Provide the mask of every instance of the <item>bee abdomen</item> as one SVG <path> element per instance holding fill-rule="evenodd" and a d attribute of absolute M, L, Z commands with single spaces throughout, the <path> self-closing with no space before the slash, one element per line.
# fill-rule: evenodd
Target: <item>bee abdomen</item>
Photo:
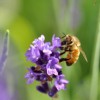
<path fill-rule="evenodd" d="M 77 61 L 79 57 L 80 53 L 79 49 L 77 49 L 73 50 L 73 51 L 68 53 L 67 56 L 66 64 L 69 66 L 77 62 Z"/>

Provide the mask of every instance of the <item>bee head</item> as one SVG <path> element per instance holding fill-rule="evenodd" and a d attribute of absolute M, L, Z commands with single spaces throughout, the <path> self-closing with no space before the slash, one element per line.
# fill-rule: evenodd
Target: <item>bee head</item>
<path fill-rule="evenodd" d="M 66 36 L 66 41 L 67 45 L 73 45 L 74 41 L 72 37 L 73 36 L 67 35 Z"/>

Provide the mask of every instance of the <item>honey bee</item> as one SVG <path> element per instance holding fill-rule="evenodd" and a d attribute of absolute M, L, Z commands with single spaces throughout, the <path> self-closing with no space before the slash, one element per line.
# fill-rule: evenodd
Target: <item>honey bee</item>
<path fill-rule="evenodd" d="M 76 36 L 70 35 L 65 35 L 61 38 L 65 38 L 64 39 L 61 43 L 62 47 L 59 49 L 64 50 L 62 53 L 59 54 L 62 55 L 65 53 L 67 53 L 67 54 L 66 58 L 62 58 L 61 57 L 60 62 L 65 61 L 68 66 L 72 65 L 72 64 L 76 63 L 79 57 L 80 53 L 80 51 L 87 62 L 87 58 L 84 51 L 82 50 L 80 41 L 79 40 Z"/>

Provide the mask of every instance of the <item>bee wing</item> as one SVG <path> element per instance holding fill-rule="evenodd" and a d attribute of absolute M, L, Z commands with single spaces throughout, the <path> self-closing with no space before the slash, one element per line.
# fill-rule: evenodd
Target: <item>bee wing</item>
<path fill-rule="evenodd" d="M 85 52 L 83 51 L 81 47 L 79 47 L 79 49 L 83 56 L 86 61 L 88 62 Z"/>

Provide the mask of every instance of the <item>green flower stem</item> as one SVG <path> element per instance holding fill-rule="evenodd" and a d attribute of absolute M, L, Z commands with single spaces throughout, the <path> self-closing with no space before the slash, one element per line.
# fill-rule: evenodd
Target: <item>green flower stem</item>
<path fill-rule="evenodd" d="M 98 85 L 99 86 L 98 82 L 99 76 L 99 60 L 100 46 L 100 11 L 99 13 L 99 18 L 98 23 L 99 21 L 98 26 L 98 30 L 95 41 L 94 51 L 93 55 L 92 68 L 92 76 L 91 81 L 90 94 L 90 100 L 98 100 L 98 87 L 99 89 Z"/>

